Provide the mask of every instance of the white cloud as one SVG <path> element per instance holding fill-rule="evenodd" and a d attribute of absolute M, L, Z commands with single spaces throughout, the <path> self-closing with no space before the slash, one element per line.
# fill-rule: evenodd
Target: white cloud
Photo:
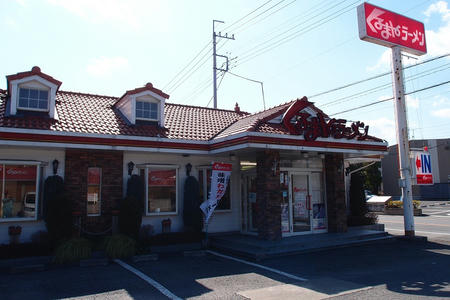
<path fill-rule="evenodd" d="M 419 108 L 419 99 L 417 98 L 412 97 L 408 95 L 406 95 L 406 103 L 408 107 L 415 108 Z"/>
<path fill-rule="evenodd" d="M 391 61 L 391 49 L 389 48 L 385 50 L 375 65 L 370 66 L 366 67 L 366 70 L 370 72 L 382 69 L 386 70 L 389 69 Z"/>
<path fill-rule="evenodd" d="M 443 109 L 435 110 L 431 112 L 432 114 L 433 115 L 440 118 L 449 118 L 450 120 L 450 108 L 447 108 Z"/>
<path fill-rule="evenodd" d="M 364 123 L 369 126 L 369 134 L 385 140 L 391 145 L 396 144 L 395 124 L 394 120 L 389 119 L 384 117 L 381 118 L 369 120 L 365 120 Z"/>
<path fill-rule="evenodd" d="M 107 76 L 115 72 L 122 71 L 128 68 L 129 64 L 127 59 L 123 57 L 99 57 L 101 58 L 92 59 L 90 63 L 86 68 L 86 71 L 90 74 L 97 77 Z"/>
<path fill-rule="evenodd" d="M 450 10 L 447 3 L 443 1 L 440 1 L 430 5 L 424 13 L 428 18 L 435 13 L 440 14 L 443 25 L 435 31 L 431 30 L 426 30 L 427 56 L 435 56 L 445 54 L 449 52 L 450 46 Z"/>
<path fill-rule="evenodd" d="M 432 104 L 433 107 L 437 107 L 441 106 L 448 105 L 450 106 L 450 99 L 446 98 L 448 97 L 440 96 L 436 96 L 433 98 L 434 100 Z"/>
<path fill-rule="evenodd" d="M 425 16 L 430 17 L 433 13 L 437 13 L 442 15 L 442 19 L 445 21 L 446 21 L 450 20 L 450 9 L 448 9 L 448 4 L 444 1 L 440 1 L 430 5 L 425 12 L 424 11 Z"/>
<path fill-rule="evenodd" d="M 118 0 L 110 0 L 106 1 L 102 0 L 47 0 L 50 4 L 61 7 L 72 13 L 84 19 L 89 22 L 96 24 L 103 24 L 105 23 L 115 25 L 120 28 L 125 27 L 137 30 L 145 28 L 144 23 L 151 22 L 155 26 L 164 22 L 163 26 L 159 26 L 155 28 L 167 26 L 167 22 L 161 17 L 165 14 L 160 12 L 164 7 L 164 1 L 128 0 L 130 1 Z"/>
<path fill-rule="evenodd" d="M 16 4 L 17 2 L 20 6 L 25 7 L 26 7 L 27 3 L 26 4 L 25 0 L 16 0 Z"/>

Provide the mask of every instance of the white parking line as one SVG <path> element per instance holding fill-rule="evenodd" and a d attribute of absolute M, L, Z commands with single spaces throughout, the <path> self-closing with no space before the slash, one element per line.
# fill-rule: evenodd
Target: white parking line
<path fill-rule="evenodd" d="M 449 235 L 450 237 L 450 233 L 433 232 L 423 231 L 415 231 L 415 233 L 431 234 L 440 235 Z M 386 228 L 385 228 L 385 230 L 390 231 L 403 231 L 401 232 L 405 231 L 402 229 Z"/>
<path fill-rule="evenodd" d="M 296 280 L 303 281 L 307 281 L 308 279 L 296 276 L 279 270 L 262 265 L 254 263 L 241 259 L 221 254 L 214 251 L 208 250 L 207 251 L 207 252 L 213 255 L 243 263 L 249 265 L 259 268 L 269 271 L 273 272 L 280 275 Z"/>
<path fill-rule="evenodd" d="M 431 215 L 440 214 L 450 212 L 450 210 L 446 210 L 444 211 L 440 211 L 428 213 L 426 214 Z"/>
<path fill-rule="evenodd" d="M 183 299 L 175 295 L 162 285 L 145 274 L 118 259 L 114 259 L 114 263 L 115 262 L 124 268 L 133 273 L 151 285 L 158 290 L 163 294 L 169 298 L 175 300 L 179 300 Z"/>

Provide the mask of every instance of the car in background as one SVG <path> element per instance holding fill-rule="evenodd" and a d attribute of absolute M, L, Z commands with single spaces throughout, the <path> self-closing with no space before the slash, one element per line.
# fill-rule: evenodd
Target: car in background
<path fill-rule="evenodd" d="M 27 192 L 24 196 L 23 204 L 24 206 L 24 216 L 27 217 L 35 217 L 36 203 L 36 193 L 34 192 Z"/>

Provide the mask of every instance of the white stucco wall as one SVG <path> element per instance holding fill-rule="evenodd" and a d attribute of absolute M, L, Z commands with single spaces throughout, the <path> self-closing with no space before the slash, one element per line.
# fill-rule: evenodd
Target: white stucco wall
<path fill-rule="evenodd" d="M 233 164 L 233 169 L 231 179 L 231 211 L 215 212 L 209 223 L 209 232 L 216 232 L 239 231 L 240 227 L 240 184 L 239 163 L 236 161 L 232 161 L 227 157 L 219 157 L 191 156 L 185 157 L 180 154 L 161 154 L 129 152 L 124 152 L 123 171 L 124 176 L 123 180 L 124 184 L 124 197 L 126 192 L 126 186 L 128 178 L 128 168 L 127 164 L 132 160 L 136 165 L 143 164 L 156 164 L 179 165 L 179 174 L 177 191 L 178 195 L 178 213 L 173 215 L 153 216 L 144 216 L 142 225 L 150 224 L 154 227 L 155 235 L 162 232 L 161 220 L 171 218 L 171 232 L 183 231 L 183 199 L 184 183 L 186 179 L 186 172 L 185 165 L 189 163 L 193 166 L 191 174 L 198 179 L 198 166 L 212 165 L 213 160 Z M 137 168 L 135 168 L 133 174 L 138 174 Z"/>
<path fill-rule="evenodd" d="M 53 175 L 52 162 L 56 158 L 59 162 L 58 175 L 64 178 L 64 169 L 65 151 L 62 149 L 56 150 L 52 149 L 36 148 L 37 149 L 18 147 L 8 147 L 2 146 L 0 149 L 0 160 L 26 160 L 41 161 L 47 163 L 47 165 L 42 167 L 43 169 L 43 175 L 41 179 L 41 191 L 42 189 L 43 183 L 47 177 Z M 27 242 L 31 241 L 31 236 L 36 232 L 42 230 L 46 230 L 45 225 L 43 220 L 29 220 L 9 221 L 6 219 L 0 219 L 0 244 L 9 243 L 8 227 L 12 225 L 16 226 L 18 225 L 22 226 L 22 232 L 19 239 L 20 242 Z M 39 204 L 40 206 L 42 202 L 42 193 L 40 193 Z"/>

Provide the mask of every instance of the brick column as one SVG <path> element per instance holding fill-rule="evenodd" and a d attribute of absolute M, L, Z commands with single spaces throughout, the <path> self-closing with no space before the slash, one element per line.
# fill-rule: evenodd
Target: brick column
<path fill-rule="evenodd" d="M 326 154 L 325 159 L 325 172 L 327 204 L 328 224 L 328 232 L 347 232 L 347 220 L 345 198 L 344 168 L 344 163 L 343 154 L 339 153 L 335 153 L 333 154 Z"/>
<path fill-rule="evenodd" d="M 71 201 L 73 210 L 81 212 L 81 225 L 83 229 L 92 232 L 103 232 L 112 226 L 112 210 L 117 209 L 119 202 L 122 197 L 123 179 L 123 151 L 117 151 L 95 150 L 73 149 L 67 149 L 65 156 L 65 184 L 67 192 L 67 196 Z M 101 183 L 101 212 L 100 216 L 87 216 L 87 194 L 88 184 L 87 173 L 89 167 L 98 167 L 102 168 Z"/>
<path fill-rule="evenodd" d="M 263 239 L 270 240 L 277 240 L 281 239 L 281 198 L 279 172 L 279 151 L 266 150 L 257 154 L 257 205 L 258 209 L 257 218 L 258 236 Z"/>

